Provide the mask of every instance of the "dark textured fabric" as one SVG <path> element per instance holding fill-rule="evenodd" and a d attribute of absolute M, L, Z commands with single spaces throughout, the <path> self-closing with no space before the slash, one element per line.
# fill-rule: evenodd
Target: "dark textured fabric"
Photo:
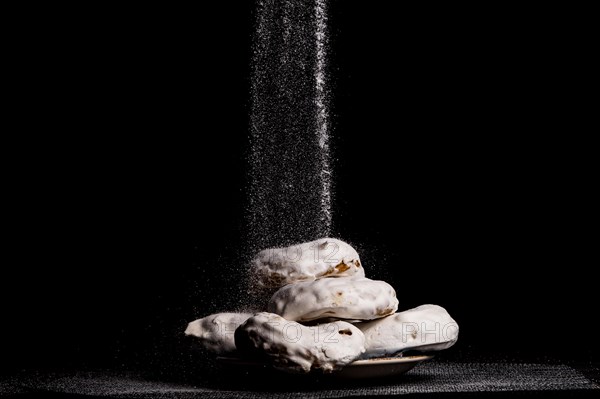
<path fill-rule="evenodd" d="M 219 386 L 208 387 L 204 384 L 180 383 L 168 383 L 136 376 L 102 372 L 82 373 L 43 373 L 22 375 L 4 379 L 0 384 L 0 394 L 18 396 L 29 393 L 63 393 L 94 396 L 145 398 L 187 398 L 196 397 L 219 398 L 290 398 L 294 397 L 317 398 L 326 398 L 368 396 L 390 396 L 410 394 L 505 392 L 518 392 L 561 391 L 600 394 L 600 386 L 573 368 L 565 365 L 520 364 L 502 363 L 443 363 L 429 362 L 421 365 L 405 375 L 375 382 L 366 381 L 359 385 L 351 385 L 347 383 L 304 385 L 300 388 L 296 387 L 288 390 L 244 389 L 235 388 L 235 378 L 231 377 L 231 384 L 224 383 Z M 273 381 L 263 381 L 266 388 Z"/>

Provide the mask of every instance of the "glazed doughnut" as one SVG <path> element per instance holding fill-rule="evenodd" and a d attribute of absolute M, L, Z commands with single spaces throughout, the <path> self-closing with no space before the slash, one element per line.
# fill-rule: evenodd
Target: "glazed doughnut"
<path fill-rule="evenodd" d="M 198 338 L 201 345 L 209 351 L 219 355 L 235 352 L 236 349 L 234 339 L 234 334 L 237 327 L 253 315 L 249 313 L 218 313 L 190 322 L 184 332 L 186 336 L 192 336 Z"/>
<path fill-rule="evenodd" d="M 423 305 L 416 308 L 394 314 L 381 319 L 355 324 L 364 333 L 366 341 L 366 351 L 361 358 L 370 358 L 392 356 L 406 350 L 411 349 L 425 352 L 438 351 L 451 347 L 458 340 L 458 325 L 450 316 L 444 308 L 436 305 Z"/>
<path fill-rule="evenodd" d="M 388 284 L 382 281 L 371 280 L 366 278 L 325 278 L 314 281 L 286 285 L 278 290 L 272 297 L 268 305 L 269 312 L 276 313 L 289 320 L 300 321 L 307 321 L 328 318 L 355 320 L 372 320 L 392 314 L 397 310 L 398 302 L 394 289 Z"/>
<path fill-rule="evenodd" d="M 328 372 L 338 369 L 358 358 L 365 350 L 363 333 L 350 323 L 340 321 L 308 327 L 293 321 L 289 321 L 275 314 L 264 312 L 260 312 L 247 320 L 235 331 L 235 343 L 240 353 L 254 357 L 258 356 L 270 362 L 275 368 L 294 373 L 306 373 L 312 370 L 318 370 Z"/>
<path fill-rule="evenodd" d="M 260 251 L 253 260 L 253 268 L 260 284 L 266 287 L 277 288 L 292 283 L 303 281 L 311 281 L 325 277 L 332 277 L 353 276 L 364 277 L 364 272 L 357 252 L 348 244 L 340 240 L 331 238 L 323 238 L 318 240 L 282 248 L 273 248 Z"/>

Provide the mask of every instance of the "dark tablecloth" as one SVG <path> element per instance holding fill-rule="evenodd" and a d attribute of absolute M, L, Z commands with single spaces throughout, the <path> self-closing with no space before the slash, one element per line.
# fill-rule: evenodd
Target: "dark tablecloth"
<path fill-rule="evenodd" d="M 130 372 L 98 371 L 89 372 L 28 372 L 0 378 L 0 392 L 3 396 L 26 397 L 49 396 L 68 394 L 75 396 L 141 398 L 190 398 L 195 397 L 218 398 L 289 398 L 293 397 L 322 398 L 412 395 L 421 397 L 430 395 L 446 397 L 464 393 L 472 396 L 481 393 L 494 393 L 498 396 L 521 394 L 554 393 L 600 397 L 600 385 L 597 378 L 598 372 L 597 365 L 586 365 L 586 371 L 562 364 L 478 363 L 440 362 L 433 361 L 423 364 L 404 375 L 377 381 L 367 380 L 357 383 L 342 381 L 335 382 L 318 380 L 297 385 L 276 384 L 274 377 L 250 381 L 234 374 L 223 376 L 222 381 L 212 382 L 200 378 L 196 381 L 176 381 Z"/>

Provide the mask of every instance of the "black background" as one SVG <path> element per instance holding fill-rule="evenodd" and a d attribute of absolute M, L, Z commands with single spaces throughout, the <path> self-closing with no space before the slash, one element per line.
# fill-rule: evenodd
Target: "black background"
<path fill-rule="evenodd" d="M 59 367 L 167 367 L 181 355 L 178 337 L 188 321 L 215 311 L 231 309 L 243 294 L 239 278 L 246 173 L 245 154 L 248 148 L 249 83 L 253 3 L 203 4 L 201 9 L 169 8 L 28 9 L 10 13 L 15 25 L 7 39 L 10 93 L 4 143 L 5 252 L 2 281 L 2 370 Z M 356 245 L 370 277 L 384 279 L 396 287 L 402 309 L 430 302 L 445 306 L 462 327 L 459 343 L 445 355 L 451 358 L 492 358 L 589 360 L 597 354 L 598 344 L 590 321 L 596 318 L 593 271 L 598 263 L 595 252 L 593 149 L 588 138 L 590 105 L 583 101 L 587 90 L 588 24 L 572 22 L 576 16 L 559 10 L 491 9 L 417 9 L 334 1 L 330 9 L 332 104 L 335 183 L 335 235 Z"/>

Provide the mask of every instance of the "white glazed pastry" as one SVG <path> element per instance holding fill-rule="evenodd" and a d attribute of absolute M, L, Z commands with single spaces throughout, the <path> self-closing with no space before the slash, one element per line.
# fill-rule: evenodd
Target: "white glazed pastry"
<path fill-rule="evenodd" d="M 458 325 L 450 316 L 444 308 L 436 305 L 423 305 L 416 308 L 394 314 L 381 319 L 360 323 L 355 324 L 365 335 L 367 349 L 362 358 L 369 358 L 390 356 L 409 349 L 427 352 L 446 349 L 453 345 L 458 339 Z"/>
<path fill-rule="evenodd" d="M 382 281 L 377 281 L 364 278 L 327 278 L 309 282 L 303 282 L 287 285 L 279 289 L 273 296 L 269 302 L 268 307 L 269 312 L 276 313 L 289 320 L 302 321 L 308 321 L 327 318 L 333 318 L 353 320 L 372 320 L 392 314 L 397 310 L 398 302 L 394 289 L 388 284 Z"/>
<path fill-rule="evenodd" d="M 236 349 L 234 340 L 234 336 L 236 328 L 253 315 L 249 313 L 218 313 L 190 322 L 185 331 L 185 335 L 190 336 L 197 337 L 201 345 L 208 350 L 217 354 L 225 354 L 235 352 Z"/>
<path fill-rule="evenodd" d="M 292 283 L 302 281 L 311 281 L 325 277 L 332 277 L 353 276 L 364 277 L 364 272 L 357 252 L 348 244 L 340 240 L 331 238 L 323 238 L 318 240 L 282 248 L 273 248 L 260 251 L 253 260 L 253 268 L 260 284 L 266 287 L 277 288 Z"/>
<path fill-rule="evenodd" d="M 359 329 L 349 323 L 341 321 L 308 327 L 292 321 L 287 320 L 275 314 L 264 312 L 260 312 L 247 320 L 235 331 L 235 342 L 238 349 L 241 353 L 253 357 L 260 356 L 272 363 L 275 368 L 294 373 L 306 373 L 312 370 L 320 370 L 324 372 L 330 372 L 342 367 L 358 358 L 364 351 L 364 335 Z"/>

